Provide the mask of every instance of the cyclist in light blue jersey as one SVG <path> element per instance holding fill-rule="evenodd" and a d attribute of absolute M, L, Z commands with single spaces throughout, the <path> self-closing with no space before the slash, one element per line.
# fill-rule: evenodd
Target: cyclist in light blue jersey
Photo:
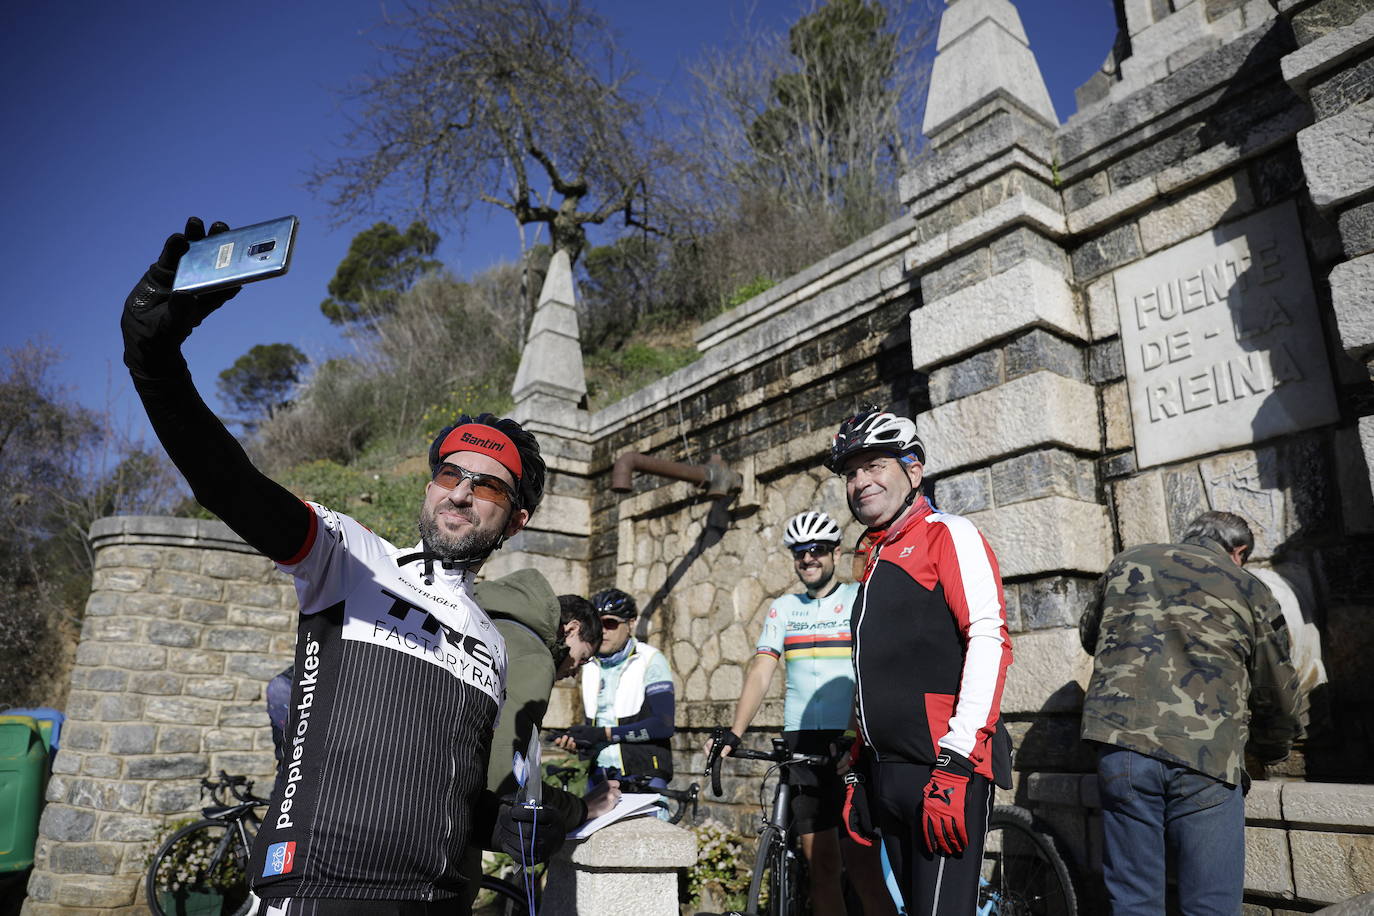
<path fill-rule="evenodd" d="M 785 661 L 784 739 L 794 753 L 833 755 L 852 719 L 854 688 L 850 626 L 851 607 L 859 586 L 834 578 L 842 534 L 839 525 L 824 512 L 809 510 L 789 520 L 782 540 L 792 555 L 794 569 L 805 591 L 778 597 L 768 611 L 722 753 L 728 756 L 757 714 L 780 660 Z M 843 851 L 838 830 L 845 787 L 834 768 L 798 765 L 787 768 L 792 785 L 791 816 L 809 865 L 811 908 L 814 913 L 845 913 L 840 877 L 842 859 L 868 916 L 882 916 L 896 912 L 885 888 L 877 847 L 864 848 L 844 838 Z"/>

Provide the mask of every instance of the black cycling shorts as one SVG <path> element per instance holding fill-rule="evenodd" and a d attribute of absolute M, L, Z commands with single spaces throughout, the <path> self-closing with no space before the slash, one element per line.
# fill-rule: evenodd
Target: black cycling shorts
<path fill-rule="evenodd" d="M 804 834 L 824 832 L 840 826 L 844 792 L 843 779 L 837 774 L 834 765 L 820 766 L 797 764 L 787 768 L 789 785 L 793 787 L 790 808 L 793 827 L 799 833 Z M 783 737 L 792 752 L 828 756 L 833 755 L 835 745 L 843 735 L 842 730 L 797 730 L 783 732 Z"/>

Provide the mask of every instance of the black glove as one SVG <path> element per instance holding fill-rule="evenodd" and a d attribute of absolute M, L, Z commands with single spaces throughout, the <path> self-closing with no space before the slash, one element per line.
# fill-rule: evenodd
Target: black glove
<path fill-rule="evenodd" d="M 573 725 L 564 733 L 576 744 L 579 749 L 584 749 L 592 747 L 598 744 L 606 744 L 608 740 L 603 726 L 585 725 Z"/>
<path fill-rule="evenodd" d="M 240 287 L 236 286 L 197 295 L 173 293 L 171 289 L 179 261 L 188 249 L 190 242 L 202 240 L 207 234 L 200 218 L 190 217 L 183 232 L 169 236 L 157 261 L 151 265 L 126 298 L 121 323 L 125 347 L 124 362 L 132 372 L 146 378 L 167 378 L 182 374 L 186 365 L 179 347 L 204 318 L 238 293 Z M 227 231 L 229 227 L 224 222 L 216 222 L 210 227 L 209 236 Z"/>
<path fill-rule="evenodd" d="M 531 807 L 516 803 L 508 796 L 502 800 L 498 818 L 498 834 L 501 851 L 511 856 L 514 861 L 527 866 L 547 861 L 563 846 L 567 829 L 557 811 L 549 806 Z"/>
<path fill-rule="evenodd" d="M 717 729 L 715 736 L 722 746 L 730 748 L 732 752 L 741 744 L 741 737 L 728 729 Z"/>

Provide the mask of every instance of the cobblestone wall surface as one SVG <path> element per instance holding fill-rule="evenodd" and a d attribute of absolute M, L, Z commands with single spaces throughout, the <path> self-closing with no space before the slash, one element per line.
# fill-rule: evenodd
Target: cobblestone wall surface
<path fill-rule="evenodd" d="M 73 676 L 61 749 L 54 760 L 25 911 L 33 916 L 61 913 L 108 913 L 136 907 L 148 855 L 169 822 L 200 814 L 200 779 L 223 771 L 257 778 L 260 793 L 269 789 L 275 759 L 262 695 L 268 680 L 291 662 L 297 606 L 291 580 L 237 539 L 222 523 L 183 519 L 126 517 L 102 520 L 91 530 L 96 549 L 95 574 Z"/>

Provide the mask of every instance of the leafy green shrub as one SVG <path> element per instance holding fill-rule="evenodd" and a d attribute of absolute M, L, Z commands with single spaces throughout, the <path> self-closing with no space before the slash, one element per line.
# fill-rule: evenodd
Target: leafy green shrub
<path fill-rule="evenodd" d="M 594 410 L 616 401 L 663 377 L 695 361 L 702 354 L 694 347 L 658 346 L 636 341 L 618 349 L 599 350 L 586 356 L 586 363 L 589 405 Z"/>
<path fill-rule="evenodd" d="M 382 536 L 400 545 L 411 544 L 417 537 L 416 525 L 427 475 L 418 473 L 396 475 L 379 473 L 326 460 L 318 460 L 294 466 L 280 476 L 280 482 L 296 495 L 350 515 Z"/>
<path fill-rule="evenodd" d="M 750 864 L 746 859 L 744 838 L 719 821 L 710 818 L 690 828 L 697 838 L 698 850 L 696 862 L 688 869 L 686 887 L 687 903 L 694 905 L 700 903 L 704 894 L 715 896 L 729 909 L 743 909 L 751 877 Z"/>
<path fill-rule="evenodd" d="M 735 307 L 770 289 L 775 285 L 775 281 L 766 276 L 757 276 L 751 281 L 735 289 L 726 299 L 727 307 Z"/>
<path fill-rule="evenodd" d="M 443 393 L 423 413 L 420 420 L 421 438 L 426 446 L 440 430 L 449 425 L 460 415 L 464 413 L 475 416 L 483 412 L 490 412 L 500 416 L 508 412 L 514 401 L 509 394 L 510 379 L 503 370 L 497 377 L 475 380 L 455 387 Z"/>

